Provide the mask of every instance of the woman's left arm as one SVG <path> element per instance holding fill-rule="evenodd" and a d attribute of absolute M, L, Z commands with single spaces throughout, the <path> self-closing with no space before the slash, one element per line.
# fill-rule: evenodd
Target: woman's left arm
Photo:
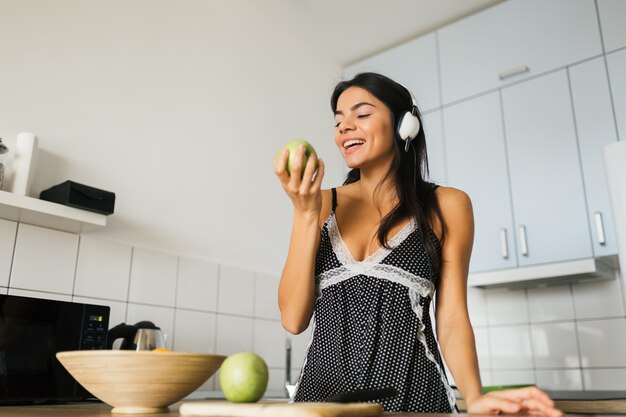
<path fill-rule="evenodd" d="M 446 228 L 446 236 L 443 243 L 441 257 L 440 283 L 436 294 L 435 313 L 438 338 L 443 356 L 467 405 L 469 413 L 474 414 L 526 413 L 531 414 L 538 414 L 551 417 L 559 417 L 564 414 L 554 407 L 554 402 L 540 389 L 533 387 L 482 394 L 482 388 L 473 332 L 467 306 L 467 281 L 474 234 L 473 210 L 470 198 L 462 191 L 447 187 L 440 187 L 437 191 L 437 197 Z"/>
<path fill-rule="evenodd" d="M 474 231 L 473 211 L 469 197 L 462 191 L 447 187 L 440 187 L 437 191 L 439 206 L 445 223 L 446 233 L 441 252 L 440 281 L 436 296 L 435 311 L 437 334 L 443 356 L 465 401 L 468 405 L 481 395 L 482 389 L 473 333 L 467 307 L 467 279 L 472 248 Z"/>

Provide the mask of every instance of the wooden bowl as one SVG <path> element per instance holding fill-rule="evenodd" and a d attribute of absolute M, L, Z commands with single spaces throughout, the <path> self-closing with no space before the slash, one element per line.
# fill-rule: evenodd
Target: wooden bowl
<path fill-rule="evenodd" d="M 226 357 L 220 355 L 174 352 L 130 351 L 122 350 L 61 351 L 56 355 L 59 361 L 78 382 L 94 396 L 113 407 L 112 413 L 156 413 L 168 411 L 168 406 L 180 400 L 198 388 L 212 375 L 217 371 Z"/>

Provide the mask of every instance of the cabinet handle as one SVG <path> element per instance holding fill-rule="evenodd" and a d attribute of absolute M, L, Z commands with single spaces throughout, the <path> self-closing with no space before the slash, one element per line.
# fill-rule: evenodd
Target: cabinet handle
<path fill-rule="evenodd" d="M 520 246 L 521 252 L 523 256 L 528 256 L 528 250 L 526 233 L 526 229 L 524 225 L 520 225 L 522 226 L 519 226 L 519 234 Z"/>
<path fill-rule="evenodd" d="M 498 74 L 500 80 L 504 80 L 513 76 L 528 72 L 530 71 L 529 67 L 524 65 L 525 66 L 521 66 L 510 69 L 502 72 Z"/>
<path fill-rule="evenodd" d="M 595 219 L 595 223 L 598 240 L 599 245 L 605 245 L 606 243 L 605 235 L 604 231 L 602 213 L 598 211 L 594 214 Z"/>
<path fill-rule="evenodd" d="M 507 230 L 506 228 L 501 228 L 500 232 L 501 254 L 503 259 L 508 259 L 509 256 L 508 251 Z"/>

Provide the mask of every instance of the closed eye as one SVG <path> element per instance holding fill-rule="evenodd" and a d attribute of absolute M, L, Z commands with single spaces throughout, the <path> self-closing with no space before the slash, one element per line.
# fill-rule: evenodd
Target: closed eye
<path fill-rule="evenodd" d="M 366 118 L 370 116 L 370 114 L 361 114 L 363 115 L 358 115 L 357 118 Z"/>

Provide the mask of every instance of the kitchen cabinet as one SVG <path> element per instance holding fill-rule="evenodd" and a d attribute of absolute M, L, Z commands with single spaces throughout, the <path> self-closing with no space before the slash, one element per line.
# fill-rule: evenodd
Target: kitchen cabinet
<path fill-rule="evenodd" d="M 580 160 L 576 137 L 568 79 L 566 69 L 502 89 L 504 123 L 518 251 L 518 265 L 523 266 L 591 258 L 593 254 L 587 216 Z"/>
<path fill-rule="evenodd" d="M 618 136 L 621 141 L 626 141 L 626 55 L 626 50 L 622 50 L 606 55 L 609 77 L 614 106 L 614 110 L 618 131 Z"/>
<path fill-rule="evenodd" d="M 626 27 L 623 20 L 626 18 L 626 2 L 623 0 L 597 0 L 600 23 L 605 52 L 609 52 L 626 46 Z"/>
<path fill-rule="evenodd" d="M 423 127 L 426 139 L 429 169 L 429 176 L 431 181 L 443 185 L 447 183 L 446 162 L 441 111 L 439 110 L 423 115 Z"/>
<path fill-rule="evenodd" d="M 515 248 L 515 236 L 510 193 L 506 151 L 503 130 L 500 93 L 494 92 L 444 108 L 445 144 L 448 167 L 448 185 L 466 191 L 472 201 L 475 224 L 474 246 L 469 271 L 476 272 L 517 267 L 517 252 Z"/>
<path fill-rule="evenodd" d="M 442 89 L 442 103 L 446 104 L 497 88 L 512 82 L 533 76 L 602 54 L 602 48 L 594 0 L 509 0 L 438 30 Z"/>
<path fill-rule="evenodd" d="M 368 71 L 381 73 L 402 84 L 413 93 L 417 101 L 419 110 L 423 112 L 437 108 L 441 105 L 439 90 L 439 75 L 437 55 L 436 34 L 432 33 L 415 39 L 365 59 L 345 68 L 343 76 L 347 79 L 351 78 L 359 72 L 364 72 Z"/>
<path fill-rule="evenodd" d="M 604 57 L 600 57 L 595 59 L 573 66 L 569 70 L 573 108 L 574 112 L 587 206 L 587 216 L 591 229 L 593 250 L 595 257 L 613 255 L 617 254 L 617 245 L 603 158 L 603 150 L 606 145 L 617 141 L 616 127 L 611 104 L 611 100 Z"/>

